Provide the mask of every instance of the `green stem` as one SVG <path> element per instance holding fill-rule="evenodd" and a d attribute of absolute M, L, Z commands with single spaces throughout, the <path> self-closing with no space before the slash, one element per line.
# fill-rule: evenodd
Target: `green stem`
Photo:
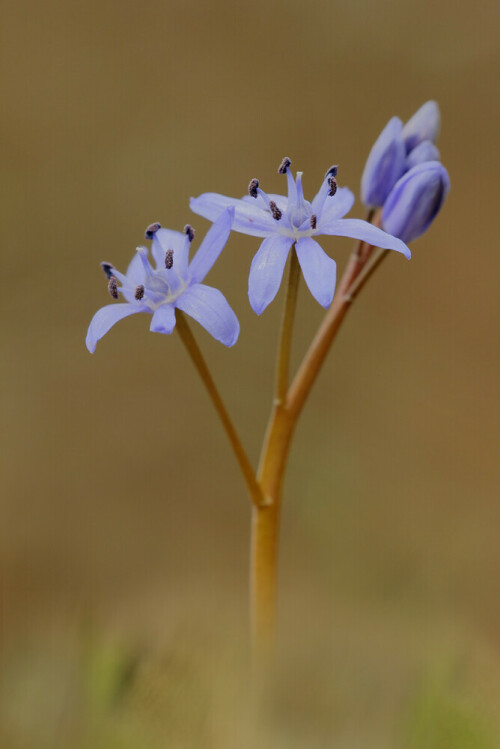
<path fill-rule="evenodd" d="M 265 505 L 265 499 L 258 483 L 253 469 L 223 402 L 200 349 L 194 337 L 183 312 L 176 309 L 176 328 L 204 384 L 223 425 L 244 478 L 254 506 Z"/>

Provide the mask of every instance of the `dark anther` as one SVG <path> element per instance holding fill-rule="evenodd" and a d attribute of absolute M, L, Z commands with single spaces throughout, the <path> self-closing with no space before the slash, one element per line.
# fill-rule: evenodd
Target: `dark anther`
<path fill-rule="evenodd" d="M 145 233 L 145 238 L 148 239 L 153 239 L 154 234 L 161 228 L 161 224 L 157 222 L 151 224 L 146 228 Z"/>
<path fill-rule="evenodd" d="M 111 296 L 115 300 L 119 298 L 118 288 L 117 283 L 117 279 L 113 276 L 112 275 L 109 279 L 108 286 L 108 290 Z"/>
<path fill-rule="evenodd" d="M 288 167 L 290 167 L 291 163 L 292 163 L 289 157 L 284 157 L 278 169 L 278 173 L 281 174 L 286 174 L 286 171 Z"/>
<path fill-rule="evenodd" d="M 337 183 L 334 176 L 331 177 L 329 177 L 328 182 L 330 189 L 328 193 L 328 196 L 334 196 L 337 190 Z"/>
<path fill-rule="evenodd" d="M 275 202 L 270 200 L 269 205 L 273 218 L 278 221 L 282 218 L 282 213 Z"/>
<path fill-rule="evenodd" d="M 187 236 L 190 242 L 192 242 L 195 235 L 195 231 L 193 227 L 191 225 L 187 224 L 186 224 L 183 231 Z"/>
<path fill-rule="evenodd" d="M 111 279 L 112 275 L 113 267 L 110 263 L 105 262 L 101 262 L 101 267 L 105 274 L 108 279 Z"/>
<path fill-rule="evenodd" d="M 165 268 L 170 270 L 173 266 L 173 259 L 174 253 L 173 249 L 170 249 L 166 251 L 165 256 Z"/>
<path fill-rule="evenodd" d="M 258 197 L 259 180 L 255 178 L 250 181 L 248 188 L 248 192 L 251 197 L 256 198 Z"/>
<path fill-rule="evenodd" d="M 338 172 L 338 165 L 335 165 L 331 167 L 330 168 L 326 173 L 325 177 L 336 177 Z"/>
<path fill-rule="evenodd" d="M 135 292 L 134 296 L 137 301 L 141 301 L 144 296 L 145 290 L 144 285 L 138 285 L 135 290 Z"/>
<path fill-rule="evenodd" d="M 314 213 L 310 218 L 310 225 L 311 229 L 315 230 L 317 226 L 317 217 Z"/>

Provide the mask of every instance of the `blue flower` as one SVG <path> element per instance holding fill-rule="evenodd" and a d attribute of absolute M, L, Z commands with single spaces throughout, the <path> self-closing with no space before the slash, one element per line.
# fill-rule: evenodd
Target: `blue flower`
<path fill-rule="evenodd" d="M 361 198 L 365 205 L 374 208 L 383 206 L 396 182 L 410 169 L 417 164 L 440 159 L 439 152 L 434 143 L 439 133 L 440 123 L 439 107 L 435 101 L 428 101 L 415 113 L 404 126 L 399 117 L 392 117 L 380 134 L 372 148 L 366 162 L 361 181 Z"/>
<path fill-rule="evenodd" d="M 382 214 L 382 225 L 386 230 L 399 237 L 405 242 L 411 242 L 425 232 L 439 211 L 449 191 L 449 179 L 448 172 L 439 161 L 431 161 L 418 164 L 403 175 L 394 187 L 385 203 Z"/>
<path fill-rule="evenodd" d="M 348 188 L 337 188 L 336 178 L 337 166 L 328 170 L 319 191 L 312 202 L 305 200 L 302 187 L 302 172 L 298 172 L 295 180 L 290 170 L 291 159 L 284 158 L 278 172 L 286 176 L 288 184 L 288 197 L 264 193 L 256 179 L 250 182 L 248 196 L 237 199 L 214 193 L 207 193 L 191 199 L 190 206 L 194 212 L 214 222 L 230 205 L 235 208 L 234 231 L 265 238 L 252 261 L 249 278 L 249 299 L 253 310 L 259 315 L 272 302 L 278 292 L 289 252 L 294 243 L 305 281 L 312 295 L 325 308 L 329 306 L 333 298 L 336 280 L 336 264 L 313 238 L 322 234 L 349 237 L 383 248 L 396 250 L 409 258 L 411 253 L 403 242 L 363 220 L 342 218 L 351 208 L 355 198 Z"/>
<path fill-rule="evenodd" d="M 201 283 L 219 256 L 229 236 L 235 209 L 230 208 L 223 212 L 208 232 L 191 262 L 189 264 L 189 251 L 194 232 L 190 226 L 185 227 L 185 233 L 164 229 L 158 224 L 152 224 L 146 231 L 146 237 L 152 240 L 152 255 L 157 268 L 152 267 L 149 261 L 147 247 L 138 247 L 125 275 L 116 270 L 111 264 L 103 263 L 102 267 L 108 278 L 108 288 L 112 297 L 117 300 L 122 293 L 126 303 L 108 305 L 98 310 L 91 321 L 86 338 L 86 344 L 89 351 L 94 353 L 98 339 L 103 337 L 116 322 L 134 313 L 145 312 L 153 315 L 150 327 L 150 331 L 171 334 L 176 324 L 175 309 L 181 310 L 201 324 L 212 336 L 227 346 L 234 346 L 239 334 L 239 323 L 237 317 L 220 291 Z"/>

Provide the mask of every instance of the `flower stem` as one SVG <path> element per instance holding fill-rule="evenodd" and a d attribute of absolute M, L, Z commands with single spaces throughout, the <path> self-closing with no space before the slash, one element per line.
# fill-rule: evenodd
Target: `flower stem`
<path fill-rule="evenodd" d="M 281 497 L 281 485 L 285 466 L 281 464 L 281 459 L 286 460 L 288 453 L 288 446 L 292 433 L 288 421 L 288 414 L 283 405 L 288 391 L 291 345 L 300 271 L 297 255 L 293 247 L 290 260 L 287 289 L 279 339 L 274 402 L 262 451 L 258 475 L 258 481 L 264 493 L 272 501 L 268 507 L 253 507 L 251 547 L 251 604 L 252 634 L 255 650 L 260 654 L 268 650 L 273 638 L 275 625 L 278 544 Z"/>
<path fill-rule="evenodd" d="M 204 358 L 190 328 L 183 312 L 177 308 L 176 313 L 176 327 L 187 350 L 204 383 L 209 395 L 223 425 L 244 478 L 253 504 L 257 506 L 265 504 L 265 499 L 256 478 L 254 471 L 214 382 Z"/>
<path fill-rule="evenodd" d="M 300 275 L 300 269 L 296 252 L 295 245 L 292 249 L 288 274 L 288 280 L 286 296 L 281 325 L 276 374 L 275 399 L 275 404 L 282 404 L 285 399 L 289 383 L 289 373 L 291 346 L 294 317 L 296 305 L 298 286 Z"/>
<path fill-rule="evenodd" d="M 338 291 L 284 399 L 277 396 L 271 415 L 262 451 L 257 477 L 264 494 L 271 499 L 271 504 L 265 507 L 253 506 L 251 553 L 251 602 L 253 643 L 257 655 L 268 653 L 273 640 L 275 624 L 278 548 L 282 485 L 290 446 L 299 415 L 343 320 L 352 303 L 373 273 L 389 252 L 380 249 L 369 263 L 374 248 L 360 241 L 353 254 L 339 285 Z M 283 381 L 288 378 L 288 368 L 293 310 L 287 311 L 291 293 L 289 285 L 283 320 L 280 350 L 278 360 L 277 393 L 282 391 Z M 373 213 L 368 216 L 375 223 L 378 217 Z M 294 305 L 296 300 L 292 297 L 289 305 Z M 288 278 L 292 278 L 292 267 Z"/>

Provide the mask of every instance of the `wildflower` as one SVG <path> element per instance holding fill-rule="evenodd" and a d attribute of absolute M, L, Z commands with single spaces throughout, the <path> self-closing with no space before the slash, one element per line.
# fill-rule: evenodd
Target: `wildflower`
<path fill-rule="evenodd" d="M 220 291 L 201 283 L 219 256 L 230 233 L 234 210 L 230 208 L 223 212 L 208 232 L 191 262 L 189 264 L 189 251 L 194 232 L 190 226 L 185 227 L 184 233 L 161 228 L 159 224 L 151 225 L 146 231 L 146 237 L 152 239 L 152 255 L 157 268 L 152 267 L 149 261 L 147 247 L 138 247 L 125 275 L 119 272 L 110 263 L 103 263 L 102 267 L 108 278 L 110 294 L 116 299 L 121 292 L 126 302 L 118 304 L 111 304 L 101 308 L 94 316 L 87 332 L 86 345 L 92 354 L 95 350 L 97 341 L 105 335 L 114 324 L 123 318 L 136 313 L 145 312 L 153 315 L 150 327 L 150 331 L 171 334 L 176 324 L 175 309 L 181 310 L 201 324 L 212 336 L 227 346 L 234 346 L 239 334 L 239 323 L 237 317 Z"/>
<path fill-rule="evenodd" d="M 278 171 L 286 176 L 288 184 L 288 197 L 277 195 L 267 195 L 260 187 L 258 179 L 252 180 L 249 186 L 249 194 L 240 200 L 214 193 L 207 193 L 191 199 L 190 206 L 193 211 L 213 221 L 229 206 L 235 207 L 235 216 L 232 228 L 236 231 L 265 239 L 252 261 L 249 278 L 249 300 L 254 311 L 259 315 L 272 302 L 278 292 L 289 251 L 294 244 L 305 281 L 314 298 L 324 307 L 329 307 L 334 294 L 336 278 L 336 264 L 312 237 L 324 234 L 349 237 L 362 240 L 379 247 L 397 250 L 409 258 L 411 253 L 404 243 L 365 221 L 342 218 L 352 207 L 355 198 L 349 189 L 336 187 L 337 167 L 331 167 L 326 174 L 319 191 L 312 202 L 305 200 L 302 187 L 302 172 L 298 172 L 295 180 L 290 170 L 291 160 L 285 157 Z"/>
<path fill-rule="evenodd" d="M 449 179 L 448 172 L 439 161 L 430 161 L 416 165 L 400 178 L 392 190 L 384 205 L 382 216 L 382 225 L 384 229 L 406 242 L 410 242 L 425 232 L 439 211 L 449 190 Z"/>
<path fill-rule="evenodd" d="M 383 206 L 391 190 L 404 173 L 417 164 L 426 161 L 439 160 L 439 152 L 434 143 L 439 133 L 440 123 L 440 113 L 436 101 L 428 101 L 415 113 L 404 126 L 399 117 L 393 117 L 384 128 L 373 146 L 366 162 L 361 181 L 361 196 L 364 204 L 373 208 Z"/>

